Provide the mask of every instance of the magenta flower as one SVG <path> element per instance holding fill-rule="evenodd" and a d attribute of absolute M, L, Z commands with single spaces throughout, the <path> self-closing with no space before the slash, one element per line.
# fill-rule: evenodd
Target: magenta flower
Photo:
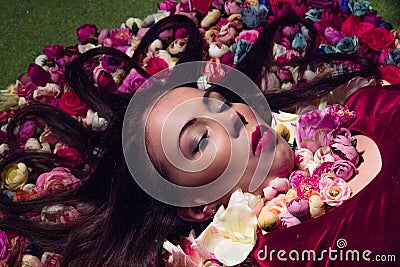
<path fill-rule="evenodd" d="M 337 127 L 347 127 L 356 119 L 356 115 L 355 111 L 350 111 L 346 106 L 338 105 L 340 104 L 335 104 L 327 107 L 328 112 L 333 116 L 335 117 L 335 121 L 339 122 L 338 123 Z"/>
<path fill-rule="evenodd" d="M 159 10 L 163 10 L 171 12 L 171 14 L 174 14 L 176 7 L 177 4 L 176 1 L 172 0 L 164 0 L 158 4 L 158 8 Z"/>
<path fill-rule="evenodd" d="M 345 37 L 344 33 L 335 29 L 331 27 L 327 27 L 325 30 L 324 35 L 326 39 L 328 42 L 336 44 L 337 43 Z"/>
<path fill-rule="evenodd" d="M 129 40 L 133 39 L 132 38 L 132 34 L 128 28 L 114 28 L 116 29 L 112 29 L 110 33 L 110 38 L 114 46 L 117 46 L 128 45 Z"/>
<path fill-rule="evenodd" d="M 26 120 L 20 127 L 19 136 L 19 140 L 21 141 L 25 141 L 34 135 L 36 131 L 37 125 L 35 121 L 31 120 Z"/>
<path fill-rule="evenodd" d="M 42 67 L 34 63 L 31 63 L 28 69 L 28 73 L 31 80 L 35 85 L 40 86 L 45 86 L 49 80 L 50 79 L 50 75 L 49 72 L 45 71 Z"/>
<path fill-rule="evenodd" d="M 293 80 L 293 76 L 292 73 L 289 68 L 285 67 L 278 68 L 277 75 L 281 81 L 285 82 L 289 82 Z"/>
<path fill-rule="evenodd" d="M 355 165 L 351 162 L 347 160 L 338 160 L 334 162 L 331 168 L 332 173 L 337 177 L 342 179 L 346 181 L 353 177 L 356 173 L 357 171 Z"/>
<path fill-rule="evenodd" d="M 347 138 L 346 136 L 340 135 L 331 141 L 330 145 L 332 152 L 333 157 L 337 160 L 344 159 L 342 160 L 347 160 L 351 162 L 356 165 L 359 161 L 359 156 L 358 152 L 354 146 L 352 144 L 351 139 Z"/>
<path fill-rule="evenodd" d="M 49 46 L 45 46 L 43 50 L 44 54 L 46 55 L 49 60 L 55 60 L 61 58 L 64 54 L 64 50 L 63 46 L 57 45 L 51 45 Z"/>
<path fill-rule="evenodd" d="M 82 25 L 76 30 L 78 38 L 79 41 L 84 44 L 87 43 L 89 43 L 95 40 L 96 39 L 97 31 L 98 31 L 97 27 L 93 24 L 86 24 Z"/>
<path fill-rule="evenodd" d="M 17 95 L 21 97 L 28 98 L 32 96 L 34 91 L 35 91 L 37 87 L 33 82 L 30 81 L 24 84 L 18 84 Z"/>
<path fill-rule="evenodd" d="M 9 243 L 8 238 L 5 232 L 0 230 L 0 260 L 8 260 L 9 256 L 10 258 L 10 252 L 9 254 L 8 247 Z"/>
<path fill-rule="evenodd" d="M 48 68 L 50 69 L 49 70 L 51 80 L 55 82 L 55 83 L 59 83 L 60 81 L 64 79 L 64 73 L 63 69 L 62 69 L 57 65 L 53 67 Z"/>
<path fill-rule="evenodd" d="M 333 6 L 334 2 L 334 0 L 306 0 L 306 1 L 311 7 L 319 9 L 325 9 L 331 6 Z"/>
<path fill-rule="evenodd" d="M 47 195 L 61 192 L 69 190 L 76 188 L 80 185 L 81 181 L 72 174 L 68 168 L 58 167 L 53 169 L 49 172 L 41 174 L 38 178 L 36 182 L 37 192 L 41 195 Z"/>
<path fill-rule="evenodd" d="M 135 71 L 133 72 L 132 72 L 126 77 L 121 85 L 117 90 L 117 92 L 122 93 L 132 93 L 137 91 L 140 87 L 146 80 L 146 78 L 142 76 L 142 75 Z"/>
<path fill-rule="evenodd" d="M 117 85 L 114 80 L 111 74 L 103 69 L 100 65 L 99 67 L 95 68 L 94 72 L 93 73 L 95 82 L 96 82 L 99 88 L 107 90 L 110 92 L 115 92 L 117 89 Z"/>
<path fill-rule="evenodd" d="M 104 69 L 106 71 L 111 73 L 117 71 L 115 70 L 121 69 L 125 66 L 124 61 L 118 59 L 114 57 L 109 55 L 105 55 L 102 59 L 101 65 Z"/>
<path fill-rule="evenodd" d="M 322 174 L 330 172 L 332 168 L 333 162 L 324 162 L 318 166 L 313 172 L 313 176 L 320 177 L 321 177 Z"/>
<path fill-rule="evenodd" d="M 309 201 L 305 199 L 301 198 L 296 198 L 286 203 L 289 213 L 297 217 L 302 217 L 306 215 L 309 211 Z"/>
<path fill-rule="evenodd" d="M 314 176 L 310 177 L 311 176 L 305 176 L 299 173 L 290 176 L 290 183 L 293 188 L 297 190 L 297 196 L 300 198 L 307 199 L 311 196 L 314 191 L 319 191 L 319 181 L 318 177 Z"/>

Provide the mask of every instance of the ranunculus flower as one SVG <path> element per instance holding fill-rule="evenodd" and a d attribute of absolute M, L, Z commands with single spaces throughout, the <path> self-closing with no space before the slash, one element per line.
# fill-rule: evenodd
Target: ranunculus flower
<path fill-rule="evenodd" d="M 399 84 L 400 82 L 400 68 L 396 66 L 392 65 L 386 65 L 381 69 L 382 75 L 382 79 L 390 83 L 391 84 Z"/>
<path fill-rule="evenodd" d="M 327 41 L 331 43 L 337 43 L 345 37 L 345 36 L 342 32 L 335 29 L 331 27 L 327 27 L 324 32 L 324 35 Z"/>
<path fill-rule="evenodd" d="M 154 57 L 156 58 L 150 58 L 147 62 L 146 70 L 150 75 L 154 75 L 159 72 L 169 67 L 168 63 L 163 59 L 158 57 Z"/>
<path fill-rule="evenodd" d="M 29 67 L 28 69 L 28 73 L 32 82 L 36 85 L 39 86 L 45 86 L 49 80 L 50 78 L 50 74 L 40 66 L 36 64 L 32 63 Z"/>
<path fill-rule="evenodd" d="M 237 37 L 235 38 L 235 42 L 237 42 L 242 39 L 249 41 L 252 45 L 257 40 L 259 36 L 259 32 L 256 30 L 243 30 L 245 31 L 241 31 Z"/>
<path fill-rule="evenodd" d="M 296 198 L 286 203 L 288 211 L 288 212 L 294 216 L 298 217 L 302 217 L 306 215 L 309 211 L 309 204 L 308 200 L 301 198 Z"/>
<path fill-rule="evenodd" d="M 129 40 L 133 39 L 132 38 L 132 34 L 128 28 L 115 28 L 110 31 L 110 38 L 114 46 L 128 45 Z"/>
<path fill-rule="evenodd" d="M 175 10 L 177 4 L 175 0 L 165 0 L 159 3 L 158 4 L 158 9 L 161 10 L 167 11 L 171 13 L 172 14 L 174 14 Z"/>
<path fill-rule="evenodd" d="M 343 179 L 339 178 L 335 178 L 328 175 L 327 176 L 323 176 L 319 182 L 319 184 L 321 199 L 323 202 L 331 206 L 338 206 L 351 197 L 351 190 Z"/>
<path fill-rule="evenodd" d="M 47 195 L 57 193 L 76 188 L 80 185 L 81 181 L 74 176 L 68 168 L 58 167 L 53 169 L 49 172 L 41 174 L 38 178 L 36 182 L 37 191 L 39 195 Z"/>
<path fill-rule="evenodd" d="M 47 56 L 48 60 L 56 60 L 60 58 L 64 55 L 64 50 L 63 46 L 57 45 L 52 45 L 48 46 L 45 46 L 43 50 L 43 53 Z"/>
<path fill-rule="evenodd" d="M 47 83 L 44 87 L 40 86 L 34 91 L 33 95 L 33 99 L 41 103 L 48 104 L 55 106 L 57 102 L 56 98 L 60 93 L 60 88 L 58 84 L 52 83 Z"/>
<path fill-rule="evenodd" d="M 261 23 L 261 22 L 267 18 L 269 10 L 268 10 L 266 6 L 262 5 L 250 5 L 249 7 L 242 9 L 241 13 L 242 15 L 242 21 L 246 28 L 250 29 L 254 29 L 258 27 Z"/>
<path fill-rule="evenodd" d="M 42 208 L 41 215 L 41 221 L 45 223 L 56 224 L 66 224 L 71 223 L 77 220 L 79 213 L 77 209 L 75 207 L 71 206 L 66 206 L 62 204 L 56 204 L 54 205 L 46 206 Z"/>
<path fill-rule="evenodd" d="M 1 172 L 2 183 L 2 187 L 6 189 L 11 191 L 15 191 L 22 188 L 26 183 L 28 179 L 29 172 L 27 167 L 23 162 L 15 164 L 5 169 Z"/>
<path fill-rule="evenodd" d="M 365 36 L 365 42 L 367 46 L 376 51 L 382 51 L 382 49 L 387 48 L 393 48 L 394 46 L 394 38 L 393 33 L 383 28 L 375 28 L 368 32 Z"/>
<path fill-rule="evenodd" d="M 7 235 L 5 232 L 0 230 L 0 260 L 8 260 L 9 256 L 10 258 L 10 252 L 9 254 L 8 247 L 9 243 Z"/>
<path fill-rule="evenodd" d="M 330 145 L 332 152 L 333 155 L 336 160 L 342 159 L 351 161 L 352 163 L 356 165 L 359 161 L 359 156 L 358 152 L 354 146 L 352 144 L 351 139 L 350 139 L 345 136 L 339 135 L 330 142 Z"/>
<path fill-rule="evenodd" d="M 312 175 L 317 177 L 321 177 L 322 174 L 327 173 L 331 171 L 331 168 L 333 164 L 333 162 L 331 162 L 327 161 L 329 162 L 324 162 L 319 165 L 319 166 L 315 168 L 312 174 Z"/>
<path fill-rule="evenodd" d="M 331 167 L 331 172 L 337 177 L 342 179 L 346 181 L 353 177 L 356 173 L 357 171 L 355 165 L 351 162 L 347 160 L 338 160 L 334 162 Z"/>
<path fill-rule="evenodd" d="M 217 260 L 226 265 L 233 266 L 244 261 L 250 253 L 255 245 L 256 237 L 257 218 L 249 206 L 247 200 L 241 191 L 237 191 L 232 194 L 231 199 L 226 210 L 224 210 L 222 206 L 215 215 L 213 221 L 206 229 L 196 240 L 196 248 L 200 250 L 205 248 L 209 252 L 213 254 Z"/>
<path fill-rule="evenodd" d="M 84 44 L 87 43 L 92 42 L 96 39 L 97 31 L 98 31 L 97 27 L 93 24 L 83 24 L 85 25 L 81 25 L 76 31 L 78 38 L 79 41 Z"/>
<path fill-rule="evenodd" d="M 307 3 L 312 7 L 316 8 L 325 9 L 331 6 L 333 6 L 334 2 L 334 0 L 306 0 Z"/>
<path fill-rule="evenodd" d="M 63 93 L 58 102 L 58 107 L 73 116 L 85 116 L 88 109 L 87 105 L 83 102 L 81 100 L 76 93 L 72 91 L 68 91 L 68 92 Z"/>

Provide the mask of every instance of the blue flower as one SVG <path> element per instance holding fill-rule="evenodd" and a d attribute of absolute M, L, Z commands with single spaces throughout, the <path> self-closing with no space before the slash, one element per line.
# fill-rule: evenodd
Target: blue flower
<path fill-rule="evenodd" d="M 307 42 L 309 38 L 309 37 L 300 32 L 298 32 L 295 36 L 292 42 L 292 48 L 296 50 L 301 51 L 305 50 L 308 44 Z"/>
<path fill-rule="evenodd" d="M 333 53 L 337 53 L 339 52 L 337 48 L 334 46 L 325 44 L 321 44 L 319 48 L 320 49 L 326 53 L 327 54 Z"/>
<path fill-rule="evenodd" d="M 235 50 L 234 63 L 235 65 L 239 62 L 244 58 L 251 47 L 251 43 L 249 41 L 242 39 L 241 39 L 236 43 Z"/>
<path fill-rule="evenodd" d="M 318 22 L 321 21 L 321 16 L 323 11 L 322 9 L 318 9 L 312 8 L 314 9 L 311 9 L 305 13 L 306 17 L 306 19 L 309 19 L 314 22 Z"/>
<path fill-rule="evenodd" d="M 350 13 L 350 9 L 348 3 L 349 5 L 349 0 L 340 0 L 339 5 L 340 8 L 342 12 L 348 14 L 346 13 Z"/>
<path fill-rule="evenodd" d="M 399 65 L 400 63 L 400 48 L 396 48 L 391 50 L 390 50 L 388 55 L 387 56 L 384 61 L 385 65 Z"/>
<path fill-rule="evenodd" d="M 351 36 L 353 37 L 346 37 L 339 41 L 336 47 L 339 52 L 348 54 L 356 52 L 357 49 L 359 45 L 358 38 L 355 36 Z"/>
<path fill-rule="evenodd" d="M 363 0 L 349 0 L 348 5 L 349 8 L 352 14 L 357 16 L 361 16 L 372 10 L 372 8 L 370 4 L 370 2 Z"/>
<path fill-rule="evenodd" d="M 262 5 L 252 5 L 247 8 L 244 8 L 241 13 L 242 17 L 242 21 L 245 26 L 250 29 L 253 29 L 258 27 L 261 23 L 261 21 L 266 19 L 269 11 L 266 6 Z"/>

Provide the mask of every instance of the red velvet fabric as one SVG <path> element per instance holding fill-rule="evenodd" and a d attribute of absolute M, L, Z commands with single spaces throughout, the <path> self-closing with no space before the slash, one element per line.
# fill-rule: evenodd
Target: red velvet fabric
<path fill-rule="evenodd" d="M 345 104 L 357 113 L 357 120 L 349 127 L 353 132 L 365 135 L 374 140 L 378 146 L 382 157 L 382 171 L 361 192 L 340 206 L 329 211 L 319 218 L 308 220 L 299 225 L 285 229 L 272 232 L 258 238 L 256 248 L 250 256 L 261 266 L 400 266 L 400 235 L 398 231 L 400 218 L 400 85 L 381 87 L 368 87 L 360 89 L 349 98 Z M 394 255 L 397 261 L 383 262 L 378 260 L 391 257 L 387 255 Z M 329 248 L 336 251 L 331 252 L 332 256 L 336 255 L 337 259 L 329 258 Z M 313 260 L 313 254 L 308 254 L 308 250 L 315 250 L 316 260 Z M 281 253 L 279 261 L 277 252 L 282 249 L 286 254 Z M 291 252 L 291 250 L 299 251 L 299 261 L 295 252 Z M 340 243 L 340 239 L 345 240 L 346 244 Z M 275 250 L 271 260 L 270 253 Z M 357 254 L 354 250 L 358 251 L 359 258 L 357 261 Z"/>

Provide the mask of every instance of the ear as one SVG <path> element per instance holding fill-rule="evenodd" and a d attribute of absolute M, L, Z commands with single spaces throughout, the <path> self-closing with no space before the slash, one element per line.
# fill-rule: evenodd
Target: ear
<path fill-rule="evenodd" d="M 181 207 L 177 208 L 177 213 L 179 217 L 183 220 L 188 221 L 193 221 L 198 222 L 205 221 L 213 217 L 216 212 L 216 205 L 212 204 L 208 204 L 206 205 L 195 207 Z"/>

